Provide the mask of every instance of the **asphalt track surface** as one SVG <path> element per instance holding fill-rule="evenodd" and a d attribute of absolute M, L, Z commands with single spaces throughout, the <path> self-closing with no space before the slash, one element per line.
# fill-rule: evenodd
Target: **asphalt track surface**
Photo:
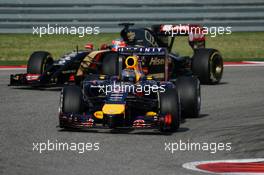
<path fill-rule="evenodd" d="M 180 131 L 169 135 L 162 135 L 158 132 L 153 130 L 147 131 L 117 132 L 113 133 L 107 130 L 75 132 L 62 130 L 56 127 L 58 123 L 58 107 L 60 90 L 55 88 L 44 90 L 32 90 L 24 88 L 13 88 L 7 86 L 10 73 L 17 73 L 22 71 L 8 71 L 0 70 L 0 174 L 10 175 L 17 174 L 27 175 L 66 174 L 79 175 L 83 174 L 92 175 L 106 174 L 111 175 L 128 175 L 136 174 L 153 175 L 164 174 L 168 175 L 193 174 L 203 174 L 182 168 L 183 163 L 195 161 L 247 158 L 264 158 L 264 67 L 226 67 L 222 84 L 214 86 L 202 85 L 202 106 L 201 117 L 196 119 L 189 119 L 181 125 Z M 48 139 L 52 141 L 65 142 L 100 142 L 100 151 L 88 151 L 82 154 L 72 151 L 53 151 L 40 153 L 33 150 L 33 142 L 47 142 Z M 206 142 L 211 143 L 215 142 L 232 143 L 232 151 L 219 151 L 214 154 L 207 151 L 177 151 L 173 153 L 165 150 L 164 144 L 170 142 L 189 141 L 194 142 Z"/>

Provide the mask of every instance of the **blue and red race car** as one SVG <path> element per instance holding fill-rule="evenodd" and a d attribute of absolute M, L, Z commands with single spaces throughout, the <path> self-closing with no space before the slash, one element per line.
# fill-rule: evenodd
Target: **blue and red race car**
<path fill-rule="evenodd" d="M 183 117 L 191 116 L 195 117 L 199 116 L 201 102 L 200 93 L 200 87 L 199 80 L 192 75 L 180 77 L 176 80 L 168 79 L 168 65 L 170 57 L 166 48 L 158 47 L 124 47 L 118 49 L 119 61 L 118 65 L 119 69 L 118 75 L 89 75 L 84 79 L 81 87 L 73 85 L 64 87 L 61 94 L 59 116 L 60 128 L 108 128 L 112 129 L 121 128 L 132 128 L 151 129 L 155 128 L 161 131 L 175 131 L 179 128 Z M 143 65 L 148 58 L 154 57 L 164 60 L 163 77 L 155 77 L 149 72 L 145 72 Z"/>

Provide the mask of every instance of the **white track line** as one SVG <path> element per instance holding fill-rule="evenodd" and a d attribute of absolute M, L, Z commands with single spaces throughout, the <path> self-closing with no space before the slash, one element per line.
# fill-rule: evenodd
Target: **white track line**
<path fill-rule="evenodd" d="M 0 70 L 26 70 L 26 68 L 0 68 Z"/>
<path fill-rule="evenodd" d="M 259 66 L 264 66 L 264 62 L 262 61 L 242 61 L 241 64 L 237 63 L 231 64 L 233 63 L 227 64 L 229 63 L 223 65 L 226 67 L 244 67 Z"/>
<path fill-rule="evenodd" d="M 224 65 L 224 67 L 259 67 L 264 66 L 264 64 L 226 64 L 228 65 Z"/>

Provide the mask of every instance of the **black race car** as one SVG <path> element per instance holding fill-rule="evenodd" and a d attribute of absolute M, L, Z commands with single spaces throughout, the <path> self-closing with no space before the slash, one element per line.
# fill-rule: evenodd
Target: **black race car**
<path fill-rule="evenodd" d="M 102 64 L 102 60 L 106 57 L 111 56 L 110 50 L 106 49 L 97 51 L 90 49 L 79 51 L 77 50 L 66 54 L 56 60 L 54 60 L 49 52 L 43 51 L 37 51 L 31 54 L 28 61 L 27 66 L 27 73 L 19 74 L 14 74 L 10 76 L 10 86 L 27 86 L 38 87 L 49 86 L 47 87 L 54 86 L 60 86 L 66 83 L 76 83 L 78 84 L 81 80 L 83 75 L 82 74 L 78 76 L 78 73 L 81 69 L 81 65 L 84 59 L 88 60 L 89 63 L 86 63 L 86 70 L 90 73 L 102 73 L 103 69 Z"/>
<path fill-rule="evenodd" d="M 187 74 L 192 75 L 196 75 L 202 83 L 209 84 L 215 84 L 219 83 L 222 77 L 223 69 L 223 60 L 221 55 L 218 50 L 205 48 L 205 38 L 203 34 L 199 33 L 180 33 L 177 26 L 169 25 L 154 25 L 151 29 L 145 28 L 131 28 L 132 23 L 123 23 L 124 27 L 120 33 L 122 40 L 110 45 L 103 44 L 99 50 L 93 50 L 92 44 L 87 45 L 88 50 L 80 51 L 74 51 L 64 55 L 55 62 L 48 51 L 36 51 L 29 58 L 27 66 L 27 73 L 21 74 L 15 74 L 10 76 L 10 86 L 23 86 L 27 85 L 32 86 L 48 86 L 55 85 L 55 86 L 73 82 L 79 84 L 87 74 L 94 73 L 101 73 L 111 75 L 116 75 L 118 71 L 117 65 L 119 54 L 116 52 L 118 48 L 127 46 L 138 47 L 163 47 L 167 48 L 169 56 L 172 58 L 169 64 L 169 68 L 168 76 L 172 79 Z M 189 44 L 194 49 L 194 53 L 192 57 L 182 56 L 172 53 L 172 49 L 175 36 L 179 35 L 189 35 Z M 160 59 L 153 57 L 145 64 L 144 69 L 148 72 L 149 66 L 155 65 L 155 71 L 151 71 L 157 75 L 154 76 L 162 76 L 164 70 L 159 68 L 164 64 L 164 59 Z M 189 29 L 192 26 L 188 26 Z"/>
<path fill-rule="evenodd" d="M 35 86 L 58 85 L 67 82 L 73 81 L 75 77 L 74 76 L 76 72 L 79 67 L 82 60 L 86 57 L 89 52 L 87 51 L 75 51 L 64 55 L 56 61 L 54 61 L 50 53 L 45 51 L 35 51 L 30 57 L 28 61 L 27 68 L 27 73 L 21 74 L 15 74 L 10 76 L 10 86 L 24 86 L 26 85 Z"/>
<path fill-rule="evenodd" d="M 205 37 L 203 33 L 203 28 L 197 25 L 155 25 L 150 28 L 132 28 L 133 23 L 123 23 L 124 28 L 121 32 L 121 35 L 124 40 L 129 46 L 148 47 L 163 47 L 167 48 L 169 56 L 171 57 L 171 61 L 169 65 L 169 74 L 167 75 L 172 77 L 170 78 L 176 78 L 185 74 L 192 74 L 197 76 L 202 83 L 207 84 L 216 84 L 220 82 L 222 77 L 223 71 L 223 58 L 218 50 L 209 48 L 205 48 Z M 189 37 L 189 43 L 193 50 L 193 56 L 181 56 L 172 52 L 172 50 L 174 43 L 175 37 L 180 36 L 186 36 L 187 34 Z M 154 58 L 150 62 L 150 64 L 160 65 L 164 64 L 161 60 Z"/>

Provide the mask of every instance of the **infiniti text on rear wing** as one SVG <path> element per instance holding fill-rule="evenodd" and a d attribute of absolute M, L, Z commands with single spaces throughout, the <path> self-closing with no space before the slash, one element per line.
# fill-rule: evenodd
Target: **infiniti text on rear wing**
<path fill-rule="evenodd" d="M 119 55 L 132 55 L 134 54 L 140 56 L 166 56 L 167 54 L 167 50 L 166 48 L 158 47 L 122 47 L 118 48 L 118 51 Z"/>

